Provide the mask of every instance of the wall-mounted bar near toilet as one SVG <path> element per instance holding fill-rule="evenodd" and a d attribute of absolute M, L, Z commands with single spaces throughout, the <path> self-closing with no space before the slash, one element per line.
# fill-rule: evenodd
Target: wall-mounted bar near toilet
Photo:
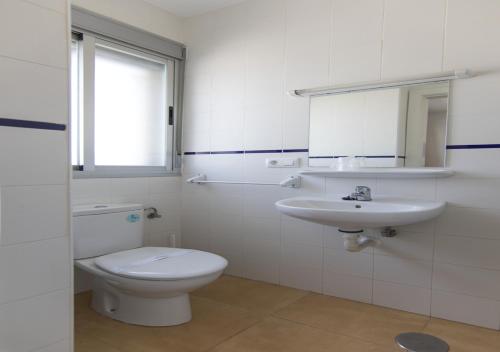
<path fill-rule="evenodd" d="M 472 74 L 469 70 L 466 69 L 462 70 L 456 70 L 432 74 L 411 77 L 402 79 L 383 81 L 366 82 L 352 85 L 338 85 L 326 87 L 303 89 L 289 91 L 290 96 L 303 97 L 340 94 L 352 92 L 373 90 L 383 88 L 394 88 L 418 84 L 423 84 L 433 82 L 441 82 L 472 77 Z"/>
<path fill-rule="evenodd" d="M 250 182 L 248 181 L 225 181 L 207 180 L 207 176 L 203 174 L 199 174 L 186 180 L 187 183 L 206 184 L 231 184 L 254 185 L 277 186 L 292 188 L 299 188 L 301 183 L 301 176 L 290 176 L 284 180 L 279 183 Z"/>

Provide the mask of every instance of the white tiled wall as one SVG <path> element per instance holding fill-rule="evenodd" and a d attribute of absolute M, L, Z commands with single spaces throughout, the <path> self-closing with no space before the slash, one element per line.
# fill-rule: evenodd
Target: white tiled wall
<path fill-rule="evenodd" d="M 71 251 L 69 235 L 68 192 L 68 135 L 66 131 L 43 130 L 26 128 L 0 127 L 0 350 L 17 352 L 40 351 L 70 351 L 72 347 Z M 0 8 L 0 118 L 28 120 L 64 124 L 68 123 L 67 79 L 69 26 L 66 0 L 37 1 L 1 0 Z"/>
<path fill-rule="evenodd" d="M 499 329 L 500 324 L 500 180 L 500 149 L 448 150 L 447 165 L 459 172 L 453 178 L 436 180 L 342 180 L 305 177 L 303 189 L 293 190 L 262 186 L 183 185 L 182 229 L 184 246 L 210 250 L 226 256 L 230 262 L 228 273 L 371 303 Z M 185 106 L 184 151 L 249 150 L 308 148 L 308 100 L 286 96 L 287 89 L 414 75 L 458 68 L 469 68 L 484 73 L 477 77 L 452 83 L 448 144 L 471 144 L 500 143 L 499 101 L 500 65 L 500 2 L 493 0 L 313 0 L 257 0 L 187 20 L 184 29 L 188 52 Z M 387 194 L 417 198 L 446 200 L 450 203 L 444 215 L 432 222 L 401 228 L 398 237 L 384 240 L 380 247 L 353 254 L 345 252 L 336 229 L 302 222 L 280 215 L 274 208 L 274 201 L 289 196 L 315 194 L 344 194 L 360 183 L 373 187 L 374 194 Z M 184 178 L 202 171 L 210 178 L 276 182 L 298 170 L 264 168 L 264 159 L 277 154 L 237 154 L 233 155 L 189 155 L 184 157 Z M 301 167 L 307 167 L 307 154 L 285 154 L 301 158 Z"/>

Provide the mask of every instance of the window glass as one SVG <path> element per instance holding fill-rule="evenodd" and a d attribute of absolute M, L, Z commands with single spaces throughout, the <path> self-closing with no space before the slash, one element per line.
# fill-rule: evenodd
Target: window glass
<path fill-rule="evenodd" d="M 94 119 L 95 137 L 95 166 L 166 166 L 166 112 L 167 86 L 166 82 L 167 64 L 158 61 L 98 45 L 95 49 L 95 114 Z"/>
<path fill-rule="evenodd" d="M 71 127 L 71 151 L 72 165 L 78 166 L 83 164 L 82 132 L 80 109 L 80 87 L 79 70 L 80 66 L 79 51 L 79 46 L 78 41 L 73 40 L 71 48 Z"/>

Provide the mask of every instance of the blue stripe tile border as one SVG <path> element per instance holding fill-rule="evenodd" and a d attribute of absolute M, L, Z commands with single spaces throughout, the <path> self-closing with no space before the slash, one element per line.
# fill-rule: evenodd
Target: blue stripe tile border
<path fill-rule="evenodd" d="M 66 125 L 46 122 L 33 121 L 29 120 L 24 120 L 5 118 L 0 118 L 0 126 L 9 127 L 25 128 L 36 129 L 49 130 L 62 131 L 66 131 Z"/>
<path fill-rule="evenodd" d="M 467 149 L 498 149 L 500 148 L 500 144 L 468 144 L 464 145 L 448 145 L 447 148 L 448 150 Z"/>
<path fill-rule="evenodd" d="M 358 158 L 362 158 L 362 157 L 371 159 L 372 158 L 395 158 L 395 156 L 393 155 L 357 155 L 354 157 Z M 344 157 L 348 157 L 346 156 L 309 156 L 310 159 L 335 159 Z M 398 158 L 403 159 L 405 159 L 405 156 L 398 156 Z"/>
<path fill-rule="evenodd" d="M 301 153 L 308 152 L 308 149 L 275 149 L 271 150 L 246 150 L 224 151 L 213 151 L 191 152 L 184 152 L 183 155 L 219 155 L 226 154 L 224 155 L 237 154 L 262 154 L 266 153 L 270 154 L 285 153 Z"/>
<path fill-rule="evenodd" d="M 303 149 L 282 149 L 260 150 L 245 150 L 223 151 L 211 151 L 189 152 L 184 152 L 183 155 L 205 155 L 244 154 L 285 153 L 307 153 L 309 150 L 305 148 Z M 500 149 L 500 144 L 468 144 L 466 145 L 449 145 L 446 147 L 448 150 L 467 149 Z M 378 158 L 394 158 L 394 155 L 368 155 L 364 156 L 357 156 L 355 157 Z M 342 157 L 346 156 L 309 156 L 310 159 L 330 159 Z M 51 124 L 47 123 L 37 123 L 40 124 L 46 124 L 50 125 L 63 126 L 62 130 L 66 129 L 64 125 Z M 2 120 L 9 120 L 0 118 L 0 125 L 2 125 Z M 404 159 L 406 156 L 398 156 L 398 158 Z M 17 121 L 23 121 L 21 120 L 14 120 Z M 30 127 L 33 128 L 38 128 L 36 127 Z"/>

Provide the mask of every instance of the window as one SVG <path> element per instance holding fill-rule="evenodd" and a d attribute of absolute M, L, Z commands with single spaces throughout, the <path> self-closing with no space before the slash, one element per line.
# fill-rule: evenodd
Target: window
<path fill-rule="evenodd" d="M 165 56 L 158 55 L 139 48 L 120 44 L 88 34 L 74 35 L 72 43 L 71 68 L 72 81 L 71 88 L 72 108 L 71 115 L 72 161 L 76 177 L 150 176 L 167 174 L 175 171 L 174 95 L 175 61 Z"/>

